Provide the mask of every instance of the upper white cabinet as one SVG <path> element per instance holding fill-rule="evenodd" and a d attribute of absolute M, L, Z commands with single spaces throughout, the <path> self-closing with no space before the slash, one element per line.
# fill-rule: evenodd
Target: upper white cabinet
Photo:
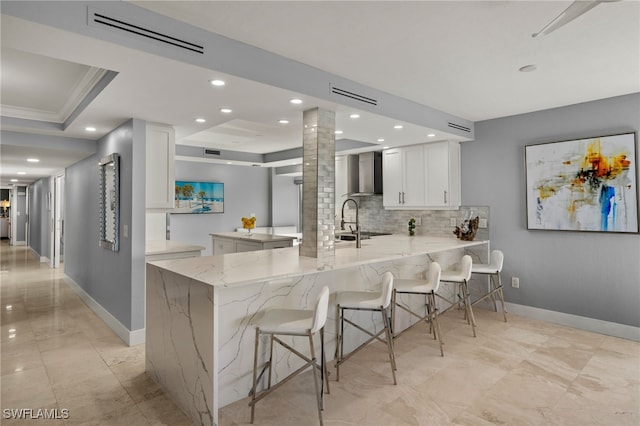
<path fill-rule="evenodd" d="M 174 207 L 175 186 L 174 167 L 175 147 L 175 133 L 173 127 L 153 124 L 147 124 L 146 157 L 146 208 L 171 209 Z"/>
<path fill-rule="evenodd" d="M 443 141 L 426 144 L 389 149 L 383 152 L 383 206 L 390 209 L 457 209 L 460 205 L 460 164 L 459 143 L 450 141 Z"/>

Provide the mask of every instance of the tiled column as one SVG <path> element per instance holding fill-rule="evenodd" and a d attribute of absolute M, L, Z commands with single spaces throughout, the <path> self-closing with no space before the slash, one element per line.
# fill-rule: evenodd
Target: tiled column
<path fill-rule="evenodd" d="M 303 112 L 303 237 L 299 252 L 301 256 L 306 256 L 321 259 L 333 258 L 335 229 L 334 217 L 335 161 L 335 113 L 324 109 L 316 108 Z"/>

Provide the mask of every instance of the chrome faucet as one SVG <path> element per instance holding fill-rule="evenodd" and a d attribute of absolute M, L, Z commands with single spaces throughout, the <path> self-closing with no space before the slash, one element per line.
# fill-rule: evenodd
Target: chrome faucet
<path fill-rule="evenodd" d="M 345 224 L 350 223 L 355 223 L 356 227 L 355 233 L 356 235 L 356 248 L 361 248 L 361 233 L 359 221 L 359 207 L 355 199 L 349 198 L 344 201 L 342 206 L 341 219 L 341 230 L 345 230 Z M 344 217 L 344 210 L 345 206 L 350 200 L 354 203 L 356 210 L 356 218 L 355 222 L 345 222 Z M 353 234 L 353 228 L 352 231 Z"/>

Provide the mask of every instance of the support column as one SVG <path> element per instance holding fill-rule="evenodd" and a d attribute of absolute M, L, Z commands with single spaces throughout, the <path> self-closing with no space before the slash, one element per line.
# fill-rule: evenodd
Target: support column
<path fill-rule="evenodd" d="M 304 256 L 325 259 L 333 258 L 334 254 L 335 222 L 335 206 L 335 112 L 316 108 L 303 112 L 303 237 L 299 255 Z"/>

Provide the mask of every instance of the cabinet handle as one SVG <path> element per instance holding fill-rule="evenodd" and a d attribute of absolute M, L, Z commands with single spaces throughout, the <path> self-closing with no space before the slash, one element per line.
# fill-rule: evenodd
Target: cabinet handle
<path fill-rule="evenodd" d="M 402 192 L 402 204 L 405 204 L 405 192 Z"/>
<path fill-rule="evenodd" d="M 399 192 L 398 194 L 399 196 L 398 200 L 398 204 L 402 204 L 401 198 L 401 194 L 403 193 Z"/>
<path fill-rule="evenodd" d="M 445 189 L 444 194 L 444 202 L 446 205 L 447 201 L 447 192 Z"/>

